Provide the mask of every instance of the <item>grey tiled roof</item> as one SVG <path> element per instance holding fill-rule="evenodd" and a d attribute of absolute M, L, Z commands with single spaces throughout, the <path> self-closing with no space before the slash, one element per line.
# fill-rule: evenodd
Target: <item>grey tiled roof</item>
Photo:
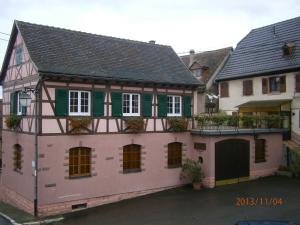
<path fill-rule="evenodd" d="M 209 69 L 208 79 L 211 77 L 222 62 L 232 50 L 232 47 L 229 47 L 225 48 L 208 51 L 202 52 L 194 54 L 194 59 L 192 63 L 196 62 L 203 66 L 208 67 Z M 191 63 L 190 60 L 190 55 L 185 55 L 180 57 L 181 59 L 188 68 Z"/>
<path fill-rule="evenodd" d="M 98 78 L 101 79 L 108 79 L 125 81 L 148 82 L 170 84 L 195 85 L 201 84 L 189 71 L 185 66 L 171 47 L 167 46 L 105 36 L 39 25 L 16 21 L 16 25 L 20 32 L 28 49 L 29 54 L 41 73 L 52 73 L 70 75 L 78 75 Z"/>
<path fill-rule="evenodd" d="M 216 79 L 217 81 L 229 79 L 233 79 L 264 74 L 296 70 L 300 69 L 300 17 L 295 18 L 252 30 L 249 34 L 240 41 L 227 62 L 223 69 L 218 75 Z M 294 42 L 296 45 L 296 50 L 293 56 L 289 57 L 283 57 L 282 48 L 285 42 Z"/>

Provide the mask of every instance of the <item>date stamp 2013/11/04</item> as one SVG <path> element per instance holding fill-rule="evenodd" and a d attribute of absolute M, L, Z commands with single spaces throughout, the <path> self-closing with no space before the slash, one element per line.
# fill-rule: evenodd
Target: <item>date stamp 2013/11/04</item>
<path fill-rule="evenodd" d="M 236 200 L 235 205 L 238 206 L 275 206 L 279 206 L 284 204 L 284 201 L 282 197 L 237 197 Z"/>

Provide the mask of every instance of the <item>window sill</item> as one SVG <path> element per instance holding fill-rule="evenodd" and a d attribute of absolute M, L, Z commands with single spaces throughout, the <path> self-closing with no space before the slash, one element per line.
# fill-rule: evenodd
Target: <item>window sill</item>
<path fill-rule="evenodd" d="M 140 117 L 140 114 L 122 114 L 123 117 Z"/>
<path fill-rule="evenodd" d="M 22 175 L 23 175 L 22 171 L 18 169 L 14 169 L 14 171 Z"/>
<path fill-rule="evenodd" d="M 78 179 L 89 178 L 93 176 L 91 174 L 87 174 L 85 175 L 77 175 L 69 176 L 69 180 L 70 179 L 74 180 L 72 179 Z"/>
<path fill-rule="evenodd" d="M 181 168 L 182 167 L 181 163 L 180 165 L 168 165 L 168 169 L 172 169 Z"/>
<path fill-rule="evenodd" d="M 136 173 L 143 171 L 139 168 L 140 169 L 131 169 L 123 170 L 123 174 Z"/>
<path fill-rule="evenodd" d="M 75 116 L 79 117 L 83 117 L 81 116 L 88 117 L 92 115 L 90 114 L 75 114 L 69 113 L 68 115 L 72 117 L 77 117 Z"/>
<path fill-rule="evenodd" d="M 183 115 L 179 114 L 167 114 L 167 117 L 181 117 Z"/>
<path fill-rule="evenodd" d="M 255 163 L 263 163 L 267 161 L 264 159 L 262 160 L 255 160 Z"/>

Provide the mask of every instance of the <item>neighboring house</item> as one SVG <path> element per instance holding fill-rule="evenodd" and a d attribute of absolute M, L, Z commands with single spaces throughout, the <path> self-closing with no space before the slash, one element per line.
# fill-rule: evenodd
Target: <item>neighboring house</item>
<path fill-rule="evenodd" d="M 205 83 L 206 87 L 205 93 L 200 89 L 197 97 L 198 101 L 197 106 L 197 113 L 210 112 L 218 112 L 218 99 L 213 99 L 213 104 L 209 104 L 212 102 L 208 99 L 206 94 L 213 94 L 218 95 L 218 85 L 214 81 L 217 75 L 223 67 L 232 51 L 232 47 L 225 48 L 209 51 L 198 53 L 195 54 L 195 50 L 190 50 L 190 55 L 185 55 L 180 57 L 184 63 L 194 75 L 197 79 Z"/>
<path fill-rule="evenodd" d="M 236 48 L 231 55 L 223 69 L 218 75 L 216 80 L 219 84 L 220 98 L 219 105 L 220 109 L 224 110 L 229 114 L 237 112 L 243 115 L 256 115 L 261 116 L 273 114 L 280 115 L 284 117 L 283 125 L 288 129 L 291 125 L 292 133 L 292 139 L 300 144 L 300 123 L 299 119 L 300 113 L 300 47 L 300 17 L 292 19 L 259 28 L 253 30 L 239 42 Z"/>
<path fill-rule="evenodd" d="M 0 187 L 2 200 L 26 211 L 41 216 L 56 214 L 126 199 L 186 184 L 190 180 L 180 179 L 181 167 L 184 159 L 189 158 L 200 161 L 205 175 L 204 186 L 211 187 L 223 183 L 238 182 L 260 176 L 273 174 L 280 164 L 282 140 L 280 130 L 257 130 L 255 138 L 252 130 L 232 131 L 205 131 L 196 129 L 192 116 L 197 113 L 197 91 L 203 84 L 192 75 L 171 47 L 98 35 L 15 21 L 0 76 L 3 87 L 3 166 Z M 170 120 L 176 123 L 188 128 L 179 133 L 170 130 Z M 261 146 L 259 156 L 256 149 L 257 136 L 268 144 Z M 14 122 L 14 126 L 7 127 L 6 121 L 19 121 L 15 118 L 21 119 L 20 123 Z M 257 164 L 258 156 L 266 161 L 263 165 Z M 270 150 L 272 154 L 266 155 Z"/>

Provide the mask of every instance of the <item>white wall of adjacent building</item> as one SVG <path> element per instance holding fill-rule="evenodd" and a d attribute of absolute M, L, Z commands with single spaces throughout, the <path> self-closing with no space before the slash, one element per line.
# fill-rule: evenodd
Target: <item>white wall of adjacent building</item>
<path fill-rule="evenodd" d="M 299 116 L 300 104 L 300 93 L 296 93 L 295 88 L 295 73 L 287 73 L 283 74 L 274 74 L 274 76 L 279 76 L 286 75 L 286 92 L 280 93 L 274 93 L 262 94 L 262 79 L 271 77 L 272 75 L 267 76 L 263 76 L 250 78 L 233 80 L 228 81 L 229 87 L 229 97 L 221 97 L 219 101 L 219 108 L 229 114 L 233 112 L 238 110 L 237 106 L 245 103 L 251 101 L 277 100 L 281 100 L 290 99 L 292 100 L 291 108 L 292 110 L 291 114 L 292 126 L 292 131 L 300 135 L 299 120 L 300 114 Z M 253 80 L 253 95 L 249 96 L 243 96 L 243 80 L 249 80 L 249 79 Z M 220 85 L 219 88 L 220 91 Z"/>

